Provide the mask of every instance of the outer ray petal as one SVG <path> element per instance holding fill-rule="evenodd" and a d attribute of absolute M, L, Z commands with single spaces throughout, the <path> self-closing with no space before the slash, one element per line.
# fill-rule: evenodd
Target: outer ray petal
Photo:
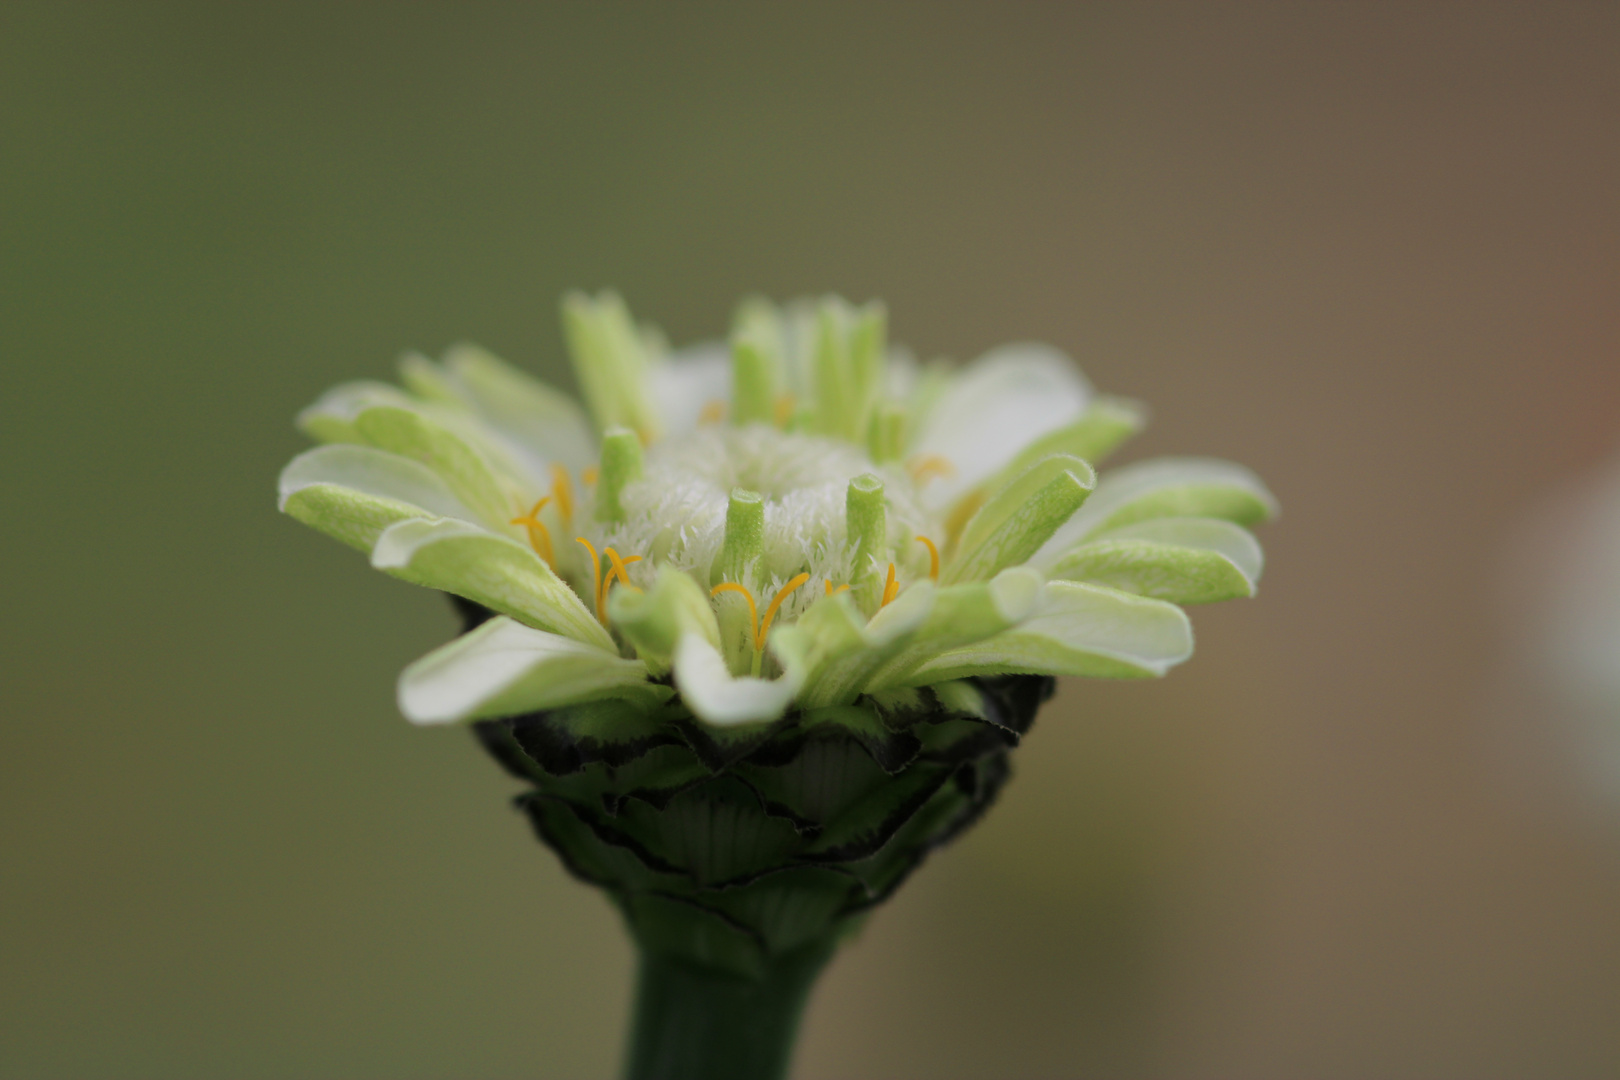
<path fill-rule="evenodd" d="M 1049 571 L 1052 578 L 1092 582 L 1180 604 L 1206 603 L 1253 595 L 1264 563 L 1260 545 L 1248 531 L 1230 522 L 1213 518 L 1158 518 L 1107 531 L 1069 551 Z"/>
<path fill-rule="evenodd" d="M 1252 471 L 1234 463 L 1208 458 L 1160 458 L 1133 464 L 1104 473 L 1085 505 L 1068 520 L 1029 561 L 1045 571 L 1077 544 L 1106 530 L 1161 517 L 1213 517 L 1248 526 L 1270 519 L 1277 513 L 1276 499 Z"/>
<path fill-rule="evenodd" d="M 1031 344 L 1006 346 L 993 350 L 962 370 L 934 403 L 908 452 L 916 457 L 939 456 L 952 463 L 954 475 L 930 483 L 924 494 L 932 506 L 943 506 L 995 475 L 1032 441 L 1080 419 L 1092 398 L 1092 390 L 1071 359 L 1052 347 Z"/>
<path fill-rule="evenodd" d="M 610 636 L 577 596 L 532 549 L 516 541 L 489 532 L 471 524 L 450 519 L 431 520 L 404 520 L 388 528 L 378 539 L 372 554 L 372 565 L 404 580 L 459 595 L 527 624 L 586 643 L 611 653 L 617 650 Z"/>
<path fill-rule="evenodd" d="M 443 366 L 463 396 L 491 425 L 528 450 L 533 458 L 547 462 L 556 461 L 576 471 L 596 461 L 595 439 L 584 410 L 571 398 L 476 345 L 458 344 L 446 351 Z"/>
<path fill-rule="evenodd" d="M 673 659 L 674 678 L 683 702 L 700 719 L 710 724 L 726 726 L 775 720 L 783 714 L 798 690 L 798 680 L 790 673 L 774 680 L 732 676 L 718 650 L 700 633 L 690 632 L 680 638 Z"/>
<path fill-rule="evenodd" d="M 912 685 L 980 675 L 1013 674 L 1075 675 L 1116 678 L 1156 677 L 1191 656 L 1193 648 L 1192 628 L 1184 612 L 1175 605 L 1095 585 L 1061 581 L 1047 583 L 1037 614 L 1017 627 L 981 642 L 945 652 L 918 668 L 907 681 Z"/>
<path fill-rule="evenodd" d="M 383 530 L 406 519 L 439 516 L 473 520 L 477 517 L 460 502 L 434 471 L 416 462 L 375 448 L 349 444 L 335 444 L 315 448 L 300 455 L 287 465 L 279 478 L 279 508 L 294 518 L 368 553 Z"/>
<path fill-rule="evenodd" d="M 579 641 L 527 627 L 499 616 L 406 667 L 400 678 L 398 696 L 400 709 L 409 720 L 421 724 L 451 723 L 518 714 L 609 698 L 627 698 L 651 707 L 669 696 L 668 688 L 647 682 L 645 665 Z"/>

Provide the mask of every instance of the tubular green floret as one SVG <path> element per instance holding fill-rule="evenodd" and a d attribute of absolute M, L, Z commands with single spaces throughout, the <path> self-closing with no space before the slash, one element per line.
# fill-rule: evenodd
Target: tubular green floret
<path fill-rule="evenodd" d="M 903 456 L 906 430 L 906 409 L 898 403 L 890 401 L 879 401 L 875 408 L 869 425 L 868 446 L 869 453 L 874 463 L 881 464 L 899 460 Z"/>
<path fill-rule="evenodd" d="M 750 580 L 754 578 L 764 550 L 764 498 L 758 492 L 734 488 L 729 497 L 722 550 L 710 570 L 711 588 L 730 582 L 750 590 Z M 757 665 L 753 638 L 757 608 L 736 591 L 725 591 L 715 596 L 720 634 L 721 652 L 732 674 L 746 674 Z"/>
<path fill-rule="evenodd" d="M 626 484 L 641 477 L 643 466 L 641 441 L 635 431 L 623 427 L 607 429 L 603 437 L 600 473 L 596 493 L 595 517 L 599 522 L 614 523 L 623 521 L 625 516 L 620 497 Z"/>
<path fill-rule="evenodd" d="M 883 480 L 868 472 L 851 480 L 847 488 L 846 505 L 846 529 L 847 541 L 853 553 L 850 587 L 858 605 L 869 615 L 880 607 L 885 571 L 889 560 L 886 507 Z"/>
<path fill-rule="evenodd" d="M 847 320 L 843 304 L 829 298 L 818 307 L 816 314 L 812 375 L 815 403 L 811 430 L 819 434 L 848 437 L 846 426 L 849 418 L 851 382 L 849 377 L 846 330 Z"/>
<path fill-rule="evenodd" d="M 661 434 L 655 410 L 647 392 L 645 374 L 648 365 L 647 346 L 621 297 L 606 291 L 594 299 L 580 292 L 569 293 L 562 303 L 562 321 L 574 369 L 590 412 L 600 430 L 619 424 L 633 428 L 648 442 Z"/>
<path fill-rule="evenodd" d="M 883 389 L 886 373 L 887 325 L 886 307 L 878 302 L 872 302 L 860 308 L 848 332 L 849 371 L 852 391 L 849 400 L 849 412 L 845 429 L 845 436 L 858 443 L 866 435 L 873 409 Z"/>
<path fill-rule="evenodd" d="M 777 362 L 768 344 L 760 333 L 739 332 L 733 336 L 731 344 L 733 387 L 732 420 L 736 424 L 773 422 L 776 403 L 780 392 Z"/>

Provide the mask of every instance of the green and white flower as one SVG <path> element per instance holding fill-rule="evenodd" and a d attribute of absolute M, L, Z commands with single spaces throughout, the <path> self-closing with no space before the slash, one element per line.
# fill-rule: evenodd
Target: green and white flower
<path fill-rule="evenodd" d="M 301 414 L 300 425 L 323 444 L 292 461 L 280 477 L 282 509 L 366 553 L 379 570 L 462 598 L 469 631 L 406 668 L 399 685 L 401 711 L 416 723 L 470 722 L 489 753 L 530 786 L 519 801 L 538 834 L 577 876 L 604 888 L 623 913 L 643 958 L 628 1077 L 768 1078 L 782 1076 L 807 988 L 836 945 L 930 853 L 978 820 L 1009 775 L 1008 759 L 1058 675 L 1157 677 L 1192 654 L 1191 626 L 1180 605 L 1253 595 L 1263 559 L 1249 528 L 1274 514 L 1274 499 L 1247 469 L 1208 459 L 1150 460 L 1098 475 L 1092 466 L 1142 424 L 1138 405 L 1096 394 L 1062 353 L 1037 345 L 1003 347 L 960 369 L 919 363 L 887 343 L 884 309 L 841 302 L 742 305 L 728 344 L 672 352 L 615 297 L 568 297 L 564 324 L 585 406 L 469 345 L 402 362 L 403 387 L 358 382 L 337 387 Z"/>
<path fill-rule="evenodd" d="M 658 331 L 636 324 L 618 297 L 569 296 L 564 326 L 585 406 L 473 346 L 455 346 L 438 362 L 412 354 L 400 365 L 404 389 L 368 382 L 339 385 L 299 415 L 300 426 L 323 444 L 290 462 L 279 480 L 283 511 L 367 553 L 376 569 L 484 606 L 498 617 L 408 667 L 400 682 L 400 708 L 416 723 L 462 722 L 609 700 L 648 716 L 676 708 L 715 728 L 769 723 L 789 712 L 839 707 L 907 689 L 996 674 L 1156 677 L 1192 654 L 1192 631 L 1180 606 L 1254 594 L 1263 559 L 1249 528 L 1274 514 L 1274 498 L 1248 469 L 1209 459 L 1159 459 L 1098 475 L 1092 467 L 1142 424 L 1135 403 L 1095 393 L 1063 353 L 1038 345 L 1004 346 L 959 369 L 920 363 L 887 343 L 885 310 L 832 300 L 779 307 L 752 301 L 740 309 L 728 344 L 670 351 Z"/>

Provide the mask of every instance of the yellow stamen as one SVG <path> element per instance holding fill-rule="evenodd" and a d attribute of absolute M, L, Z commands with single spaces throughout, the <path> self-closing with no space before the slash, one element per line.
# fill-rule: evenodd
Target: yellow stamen
<path fill-rule="evenodd" d="M 612 546 L 604 548 L 603 553 L 612 564 L 608 572 L 598 585 L 597 606 L 600 620 L 606 624 L 605 602 L 609 590 L 615 578 L 628 586 L 629 581 L 625 565 L 641 560 L 641 556 L 632 556 L 622 559 Z"/>
<path fill-rule="evenodd" d="M 771 625 L 781 605 L 790 594 L 809 580 L 809 573 L 801 573 L 789 581 L 775 596 L 767 608 L 762 622 L 759 618 L 754 598 L 750 590 L 738 583 L 724 582 L 711 589 L 711 596 L 716 596 L 723 592 L 736 592 L 743 596 L 747 603 L 750 615 L 751 633 L 756 653 L 762 651 Z"/>
<path fill-rule="evenodd" d="M 829 579 L 825 579 L 826 596 L 831 596 L 841 592 L 849 590 L 850 586 L 846 583 L 835 588 Z"/>
<path fill-rule="evenodd" d="M 540 512 L 550 500 L 549 496 L 539 500 L 526 515 L 511 519 L 510 524 L 525 526 L 532 547 L 549 566 L 555 567 L 554 552 L 548 530 L 538 516 Z"/>
<path fill-rule="evenodd" d="M 757 650 L 763 649 L 772 621 L 783 602 L 790 594 L 809 580 L 809 573 L 801 573 L 792 579 L 776 595 L 768 607 L 755 636 Z"/>
<path fill-rule="evenodd" d="M 724 582 L 711 589 L 711 597 L 716 596 L 723 592 L 736 592 L 742 595 L 747 603 L 750 616 L 750 624 L 751 632 L 757 625 L 757 611 L 754 599 L 750 591 L 740 584 L 732 582 Z"/>
<path fill-rule="evenodd" d="M 793 415 L 795 407 L 795 400 L 791 394 L 783 394 L 777 398 L 774 404 L 774 422 L 777 427 L 785 427 Z"/>
<path fill-rule="evenodd" d="M 715 399 L 706 403 L 700 412 L 698 420 L 698 424 L 715 424 L 720 422 L 724 419 L 726 412 L 725 402 L 719 399 Z"/>
<path fill-rule="evenodd" d="M 583 537 L 576 537 L 576 541 L 586 547 L 591 559 L 593 571 L 592 580 L 597 602 L 597 618 L 605 624 L 605 613 L 602 608 L 602 592 L 599 581 L 600 575 L 600 560 L 596 550 L 589 540 Z"/>
<path fill-rule="evenodd" d="M 920 485 L 935 477 L 947 478 L 956 474 L 955 466 L 947 459 L 939 455 L 926 455 L 913 459 L 907 466 L 915 483 Z"/>
<path fill-rule="evenodd" d="M 565 524 L 571 521 L 573 506 L 573 491 L 567 468 L 560 464 L 552 466 L 552 496 L 556 501 L 559 513 Z"/>
<path fill-rule="evenodd" d="M 583 483 L 589 486 L 594 486 L 597 482 L 599 474 L 599 469 L 595 466 L 586 466 L 582 471 L 582 479 Z"/>
<path fill-rule="evenodd" d="M 938 580 L 940 562 L 938 550 L 934 542 L 925 536 L 919 535 L 914 539 L 924 544 L 928 549 L 930 556 L 930 579 L 934 581 Z"/>
<path fill-rule="evenodd" d="M 894 600 L 899 590 L 899 585 L 896 579 L 895 564 L 891 562 L 888 567 L 887 577 L 882 596 L 880 608 Z"/>

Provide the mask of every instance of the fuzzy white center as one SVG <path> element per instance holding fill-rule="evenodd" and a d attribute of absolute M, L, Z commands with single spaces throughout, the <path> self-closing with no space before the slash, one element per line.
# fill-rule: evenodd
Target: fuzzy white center
<path fill-rule="evenodd" d="M 657 443 L 646 449 L 643 478 L 626 486 L 620 497 L 627 520 L 607 530 L 602 540 L 624 554 L 640 554 L 645 559 L 630 571 L 639 584 L 649 584 L 659 564 L 692 572 L 703 584 L 723 544 L 730 491 L 740 487 L 765 496 L 763 561 L 745 584 L 767 597 L 798 573 L 808 572 L 812 579 L 801 600 L 806 604 L 822 591 L 822 580 L 840 584 L 850 581 L 851 553 L 846 542 L 845 509 L 849 480 L 871 472 L 884 478 L 890 536 L 904 565 L 914 561 L 905 548 L 917 534 L 938 532 L 916 498 L 912 480 L 901 468 L 877 466 L 850 443 L 755 424 L 739 427 L 716 425 Z"/>

